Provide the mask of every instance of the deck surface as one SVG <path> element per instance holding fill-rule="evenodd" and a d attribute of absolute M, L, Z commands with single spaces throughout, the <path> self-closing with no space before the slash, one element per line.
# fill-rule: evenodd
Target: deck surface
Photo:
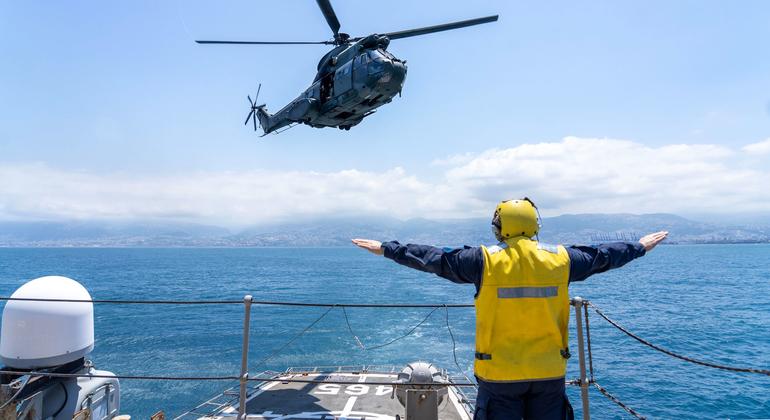
<path fill-rule="evenodd" d="M 396 398 L 391 398 L 393 388 L 388 385 L 368 385 L 367 382 L 381 383 L 394 381 L 397 377 L 395 373 L 370 373 L 344 372 L 326 373 L 312 372 L 304 373 L 298 372 L 278 375 L 282 379 L 307 379 L 346 382 L 350 384 L 330 384 L 270 382 L 250 394 L 246 406 L 249 419 L 258 420 L 302 419 L 395 420 L 397 415 L 404 419 L 404 409 Z M 448 397 L 439 405 L 439 418 L 443 420 L 471 420 L 464 406 L 460 404 L 458 396 L 454 389 L 450 387 Z M 237 415 L 237 405 L 223 409 L 215 418 L 229 418 Z"/>

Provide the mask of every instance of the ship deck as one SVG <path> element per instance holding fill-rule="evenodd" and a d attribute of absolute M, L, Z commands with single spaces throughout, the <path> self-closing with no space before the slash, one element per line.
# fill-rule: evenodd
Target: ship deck
<path fill-rule="evenodd" d="M 394 370 L 358 370 L 339 368 L 333 371 L 318 368 L 302 369 L 293 368 L 281 373 L 274 373 L 269 377 L 286 380 L 330 381 L 335 383 L 265 382 L 249 389 L 246 402 L 247 417 L 254 420 L 305 419 L 393 420 L 405 417 L 405 409 L 395 397 L 392 386 L 383 384 L 396 381 L 398 372 Z M 238 387 L 234 387 L 177 418 L 195 418 L 209 420 L 231 419 L 238 416 Z M 438 417 L 443 420 L 471 420 L 472 402 L 468 395 L 475 396 L 475 389 L 461 389 L 457 386 L 449 386 L 447 396 L 439 406 Z"/>

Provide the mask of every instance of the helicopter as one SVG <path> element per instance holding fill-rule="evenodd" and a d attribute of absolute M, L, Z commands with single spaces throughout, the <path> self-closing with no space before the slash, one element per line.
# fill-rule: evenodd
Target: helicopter
<path fill-rule="evenodd" d="M 399 39 L 455 29 L 497 21 L 497 15 L 425 27 L 360 37 L 353 37 L 340 31 L 341 25 L 329 0 L 316 0 L 333 34 L 333 39 L 313 42 L 289 41 L 225 41 L 195 40 L 199 44 L 225 44 L 296 45 L 311 44 L 334 45 L 333 49 L 326 53 L 319 61 L 316 75 L 311 85 L 295 99 L 273 115 L 268 112 L 266 104 L 257 105 L 261 83 L 254 100 L 247 94 L 250 110 L 244 125 L 251 120 L 256 132 L 258 123 L 265 135 L 280 132 L 299 124 L 305 124 L 315 128 L 332 127 L 348 130 L 376 111 L 378 107 L 391 102 L 394 97 L 401 94 L 407 71 L 406 61 L 396 57 L 387 50 L 391 39 Z"/>

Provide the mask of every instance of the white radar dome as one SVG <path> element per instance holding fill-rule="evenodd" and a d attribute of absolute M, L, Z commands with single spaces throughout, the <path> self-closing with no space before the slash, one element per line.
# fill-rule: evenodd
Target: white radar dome
<path fill-rule="evenodd" d="M 6 366 L 19 369 L 30 369 L 62 365 L 79 359 L 92 351 L 94 344 L 93 304 L 90 294 L 81 284 L 69 278 L 58 276 L 46 276 L 28 282 L 15 291 L 11 298 L 85 300 L 89 302 L 16 301 L 10 299 L 6 304 L 2 316 L 2 329 L 0 333 L 0 357 Z"/>

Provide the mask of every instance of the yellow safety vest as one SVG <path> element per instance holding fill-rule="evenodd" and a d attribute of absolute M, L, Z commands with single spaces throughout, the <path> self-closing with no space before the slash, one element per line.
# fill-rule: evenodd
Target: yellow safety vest
<path fill-rule="evenodd" d="M 569 257 L 563 246 L 546 246 L 525 237 L 510 238 L 497 246 L 482 247 L 484 255 L 484 270 L 481 287 L 475 301 L 476 313 L 476 346 L 475 373 L 479 378 L 493 382 L 509 382 L 553 379 L 565 377 L 568 348 L 569 299 L 568 294 L 569 270 Z"/>

